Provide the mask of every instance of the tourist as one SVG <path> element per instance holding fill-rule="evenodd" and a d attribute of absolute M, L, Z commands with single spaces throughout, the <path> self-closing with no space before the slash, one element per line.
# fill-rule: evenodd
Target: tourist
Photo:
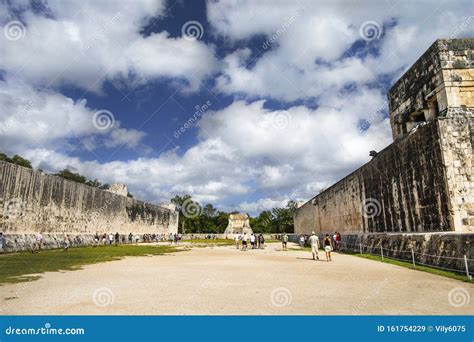
<path fill-rule="evenodd" d="M 170 246 L 171 245 L 172 245 L 174 238 L 173 237 L 173 233 L 169 233 L 169 237 L 168 238 Z"/>
<path fill-rule="evenodd" d="M 140 238 L 139 234 L 136 234 L 135 237 L 135 244 L 138 244 L 140 239 Z"/>
<path fill-rule="evenodd" d="M 265 240 L 263 234 L 260 233 L 258 238 L 259 244 L 259 248 L 262 249 L 264 248 L 264 244 Z"/>
<path fill-rule="evenodd" d="M 239 249 L 240 248 L 240 244 L 241 238 L 240 234 L 235 234 L 235 238 L 234 236 L 235 241 L 236 249 Z"/>
<path fill-rule="evenodd" d="M 120 236 L 118 232 L 116 232 L 115 237 L 115 246 L 119 246 L 118 245 L 120 241 Z"/>
<path fill-rule="evenodd" d="M 37 249 L 38 253 L 42 248 L 43 244 L 43 237 L 41 233 L 40 233 L 36 236 Z"/>
<path fill-rule="evenodd" d="M 103 233 L 102 238 L 102 243 L 104 247 L 106 244 L 107 238 L 107 234 L 105 233 Z"/>
<path fill-rule="evenodd" d="M 133 242 L 133 234 L 130 232 L 128 236 L 128 240 L 129 244 L 132 244 Z"/>
<path fill-rule="evenodd" d="M 333 247 L 335 251 L 337 247 L 337 231 L 336 231 L 333 236 L 332 238 L 333 240 Z"/>
<path fill-rule="evenodd" d="M 244 233 L 243 237 L 242 238 L 242 251 L 247 250 L 247 242 L 248 238 L 247 233 Z"/>
<path fill-rule="evenodd" d="M 255 250 L 255 243 L 256 239 L 254 234 L 252 233 L 250 237 L 250 242 L 253 250 L 254 248 Z"/>
<path fill-rule="evenodd" d="M 341 247 L 341 235 L 338 231 L 336 234 L 336 250 L 338 250 L 339 251 Z"/>
<path fill-rule="evenodd" d="M 311 246 L 313 260 L 319 260 L 318 252 L 319 248 L 319 239 L 313 230 L 311 237 L 310 235 L 309 241 Z"/>
<path fill-rule="evenodd" d="M 323 244 L 325 250 L 326 258 L 327 262 L 332 261 L 331 257 L 332 245 L 332 241 L 329 235 L 327 233 L 324 239 Z"/>
<path fill-rule="evenodd" d="M 282 237 L 282 244 L 284 252 L 286 250 L 287 250 L 288 235 L 285 233 L 287 232 L 285 232 Z"/>
<path fill-rule="evenodd" d="M 99 245 L 100 239 L 99 234 L 98 236 L 98 232 L 97 231 L 94 237 L 94 243 L 95 243 L 94 247 Z"/>
<path fill-rule="evenodd" d="M 301 248 L 303 248 L 305 244 L 305 239 L 304 235 L 301 235 L 299 239 L 299 243 Z"/>
<path fill-rule="evenodd" d="M 0 234 L 0 253 L 3 253 L 4 251 L 5 241 L 5 237 L 1 231 Z"/>
<path fill-rule="evenodd" d="M 113 245 L 112 244 L 114 240 L 114 236 L 113 233 L 110 233 L 108 238 L 109 240 L 109 245 Z"/>
<path fill-rule="evenodd" d="M 70 242 L 71 242 L 69 237 L 67 234 L 64 238 L 64 245 L 63 247 L 64 251 L 68 251 L 68 250 L 70 246 Z"/>

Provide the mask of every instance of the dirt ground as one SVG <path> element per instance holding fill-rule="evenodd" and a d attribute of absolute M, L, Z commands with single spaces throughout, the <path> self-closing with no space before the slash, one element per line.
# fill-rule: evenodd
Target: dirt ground
<path fill-rule="evenodd" d="M 167 255 L 144 257 L 132 257 L 117 261 L 86 266 L 82 270 L 46 273 L 37 281 L 0 286 L 0 314 L 58 314 L 99 315 L 103 314 L 196 315 L 264 315 L 345 314 L 349 315 L 368 314 L 394 315 L 409 314 L 472 314 L 474 310 L 472 297 L 474 288 L 472 284 L 401 267 L 351 256 L 333 253 L 333 262 L 312 261 L 310 253 L 303 251 L 281 251 L 280 244 L 272 244 L 264 250 L 238 251 L 235 247 L 195 248 L 188 251 Z"/>

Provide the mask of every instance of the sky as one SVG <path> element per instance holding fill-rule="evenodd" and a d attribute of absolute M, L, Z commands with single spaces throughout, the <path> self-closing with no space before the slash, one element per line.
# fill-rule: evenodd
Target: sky
<path fill-rule="evenodd" d="M 30 160 L 34 167 L 52 173 L 66 168 L 105 183 L 125 183 L 136 198 L 156 203 L 168 202 L 175 195 L 189 194 L 202 204 L 211 203 L 221 210 L 246 212 L 255 215 L 264 210 L 285 205 L 288 200 L 305 201 L 368 161 L 370 150 L 380 150 L 391 142 L 386 93 L 390 87 L 437 38 L 474 37 L 474 6 L 472 1 L 385 0 L 369 1 L 270 1 L 80 0 L 47 1 L 1 0 L 0 6 L 0 151 L 10 155 L 19 154 Z"/>

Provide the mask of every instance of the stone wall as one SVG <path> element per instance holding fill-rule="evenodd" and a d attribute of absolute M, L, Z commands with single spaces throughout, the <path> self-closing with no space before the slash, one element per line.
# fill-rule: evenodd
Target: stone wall
<path fill-rule="evenodd" d="M 295 214 L 295 233 L 309 233 L 314 230 L 319 233 L 339 231 L 343 233 L 408 232 L 453 231 L 448 204 L 448 196 L 443 165 L 443 156 L 440 145 L 438 120 L 417 127 L 416 131 L 388 146 L 368 163 L 301 206 Z"/>
<path fill-rule="evenodd" d="M 12 234 L 28 234 L 40 232 L 44 234 L 68 234 L 75 236 L 109 232 L 124 234 L 131 232 L 135 234 L 176 232 L 178 223 L 178 213 L 170 209 L 106 191 L 96 188 L 57 177 L 5 162 L 0 162 L 0 196 L 3 210 L 0 211 L 0 231 L 7 235 Z"/>

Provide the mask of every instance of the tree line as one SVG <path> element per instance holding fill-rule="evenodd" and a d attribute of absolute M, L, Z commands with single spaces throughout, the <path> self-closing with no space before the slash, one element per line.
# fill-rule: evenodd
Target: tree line
<path fill-rule="evenodd" d="M 238 212 L 227 212 L 217 210 L 213 205 L 209 203 L 202 205 L 198 202 L 192 199 L 190 195 L 181 196 L 177 195 L 170 200 L 175 204 L 179 214 L 179 226 L 178 231 L 181 233 L 200 233 L 223 234 L 227 226 L 229 215 Z M 250 226 L 255 233 L 261 233 L 276 234 L 285 232 L 290 233 L 294 233 L 293 216 L 297 208 L 297 203 L 291 199 L 284 208 L 275 208 L 263 211 L 257 216 L 253 217 L 249 215 L 250 219 Z"/>

